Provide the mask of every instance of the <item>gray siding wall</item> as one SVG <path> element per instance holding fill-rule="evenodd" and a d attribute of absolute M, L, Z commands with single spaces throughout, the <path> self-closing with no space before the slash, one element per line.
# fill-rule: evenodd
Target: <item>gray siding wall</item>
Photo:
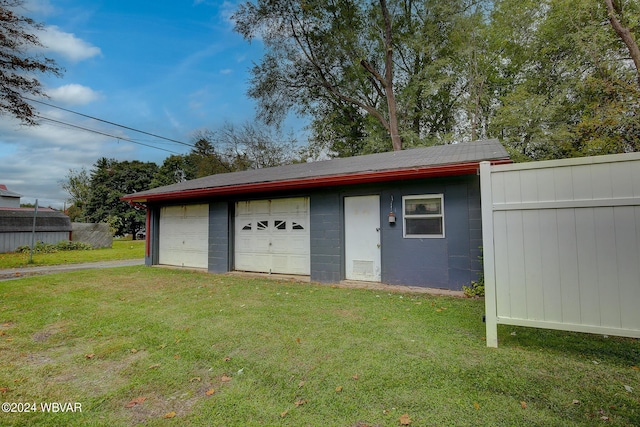
<path fill-rule="evenodd" d="M 230 256 L 233 246 L 233 237 L 230 231 L 231 223 L 230 218 L 232 217 L 230 207 L 233 204 L 226 201 L 215 201 L 209 204 L 209 250 L 208 271 L 214 273 L 222 273 L 227 272 L 231 269 L 230 262 Z"/>
<path fill-rule="evenodd" d="M 478 272 L 481 267 L 478 258 L 481 242 L 481 229 L 479 183 L 479 177 L 474 175 L 449 178 L 435 179 L 419 182 L 407 182 L 386 187 L 381 193 L 382 236 L 381 234 L 382 283 L 462 290 L 462 285 L 469 285 L 472 280 L 476 280 Z M 444 204 L 445 238 L 403 238 L 403 225 L 402 196 L 421 194 L 444 194 Z M 392 194 L 394 199 L 394 211 L 396 215 L 396 222 L 393 226 L 388 223 L 387 216 L 390 210 L 390 203 Z"/>
<path fill-rule="evenodd" d="M 336 192 L 313 194 L 310 198 L 310 244 L 311 250 L 310 259 L 311 281 L 337 283 L 343 278 L 343 253 L 342 208 L 342 197 Z"/>
<path fill-rule="evenodd" d="M 334 283 L 344 279 L 344 232 L 343 205 L 345 196 L 376 194 L 380 196 L 382 283 L 441 288 L 456 290 L 476 279 L 483 266 L 478 258 L 481 253 L 482 235 L 479 177 L 474 175 L 435 179 L 317 190 L 304 195 L 310 197 L 310 279 L 317 282 Z M 420 194 L 444 194 L 445 238 L 409 239 L 403 237 L 402 196 Z M 209 211 L 209 273 L 223 273 L 233 269 L 233 234 L 234 200 L 211 200 Z M 148 259 L 147 263 L 157 264 L 159 208 L 154 208 L 151 217 L 151 243 L 153 259 Z M 388 224 L 391 196 L 393 196 L 393 210 L 396 215 L 396 224 Z M 272 195 L 255 195 L 247 198 L 268 198 Z M 292 197 L 292 194 L 281 194 L 280 197 Z"/>
<path fill-rule="evenodd" d="M 31 244 L 32 232 L 10 232 L 8 233 L 0 233 L 0 253 L 13 252 L 20 246 L 30 246 Z M 35 232 L 35 242 L 41 242 L 55 244 L 61 241 L 69 241 L 69 231 L 64 231 L 60 232 Z"/>
<path fill-rule="evenodd" d="M 145 251 L 145 265 L 149 266 L 153 265 L 157 265 L 159 262 L 159 227 L 160 211 L 160 207 L 156 206 L 149 207 L 150 221 L 150 229 L 146 231 L 147 239 L 150 239 L 149 244 L 150 249 L 150 253 L 148 256 Z"/>

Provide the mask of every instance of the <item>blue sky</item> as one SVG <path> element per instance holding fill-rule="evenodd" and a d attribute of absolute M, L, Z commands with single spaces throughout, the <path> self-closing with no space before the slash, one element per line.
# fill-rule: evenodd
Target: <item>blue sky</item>
<path fill-rule="evenodd" d="M 24 14 L 44 24 L 46 30 L 38 35 L 46 48 L 43 53 L 65 69 L 64 77 L 40 76 L 51 104 L 151 133 L 190 143 L 194 132 L 199 129 L 216 129 L 226 121 L 238 124 L 255 118 L 255 104 L 247 95 L 250 65 L 261 57 L 261 43 L 250 44 L 234 32 L 230 17 L 241 1 L 173 0 L 140 1 L 134 0 L 26 0 Z M 40 205 L 61 208 L 67 196 L 59 185 L 70 169 L 90 168 L 100 156 L 128 160 L 153 161 L 160 164 L 170 153 L 44 121 L 40 126 L 26 127 L 8 116 L 0 116 L 0 183 L 23 195 L 22 202 L 31 202 L 38 197 Z M 36 104 L 41 116 L 128 138 L 180 154 L 187 152 L 190 148 L 101 123 L 58 109 Z"/>

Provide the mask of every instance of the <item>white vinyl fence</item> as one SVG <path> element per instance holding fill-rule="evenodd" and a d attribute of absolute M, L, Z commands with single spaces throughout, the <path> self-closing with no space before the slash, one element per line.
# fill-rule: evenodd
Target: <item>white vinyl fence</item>
<path fill-rule="evenodd" d="M 640 153 L 491 166 L 487 161 L 480 165 L 481 183 L 487 346 L 497 347 L 497 324 L 505 324 L 634 337 L 640 337 Z"/>

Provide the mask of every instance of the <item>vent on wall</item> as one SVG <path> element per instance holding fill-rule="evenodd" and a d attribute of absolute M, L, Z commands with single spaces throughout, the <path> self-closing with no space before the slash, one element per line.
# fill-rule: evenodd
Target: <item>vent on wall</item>
<path fill-rule="evenodd" d="M 374 262 L 369 260 L 353 260 L 353 272 L 355 275 L 362 276 L 372 277 L 374 272 Z"/>

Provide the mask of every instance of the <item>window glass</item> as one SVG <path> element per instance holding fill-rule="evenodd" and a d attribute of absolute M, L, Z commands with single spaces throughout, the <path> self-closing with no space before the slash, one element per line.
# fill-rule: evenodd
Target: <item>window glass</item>
<path fill-rule="evenodd" d="M 424 199 L 410 199 L 406 201 L 405 206 L 405 215 L 413 215 L 436 214 L 441 214 L 441 199 L 426 198 Z"/>
<path fill-rule="evenodd" d="M 405 238 L 438 238 L 444 237 L 444 222 L 443 195 L 439 194 L 435 195 L 429 195 L 407 196 L 403 196 L 403 234 Z"/>

